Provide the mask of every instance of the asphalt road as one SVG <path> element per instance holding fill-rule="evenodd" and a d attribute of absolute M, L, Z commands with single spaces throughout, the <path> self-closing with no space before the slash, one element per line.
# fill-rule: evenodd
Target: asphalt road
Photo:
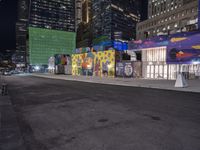
<path fill-rule="evenodd" d="M 24 143 L 27 150 L 200 150 L 200 94 L 194 93 L 150 89 L 96 84 L 71 81 L 56 80 L 33 77 L 29 76 L 25 77 L 16 77 L 12 76 L 5 79 L 8 81 L 9 91 L 13 107 L 17 115 L 17 120 Z"/>

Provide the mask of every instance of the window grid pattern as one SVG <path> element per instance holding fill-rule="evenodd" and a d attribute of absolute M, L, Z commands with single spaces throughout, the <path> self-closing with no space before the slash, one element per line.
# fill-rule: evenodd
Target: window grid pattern
<path fill-rule="evenodd" d="M 72 52 L 75 48 L 75 44 L 76 34 L 73 32 L 68 32 L 55 30 L 43 29 L 39 28 L 35 28 L 29 27 L 29 46 L 30 60 L 30 64 L 33 65 L 44 65 L 48 63 L 48 59 L 55 54 L 72 54 Z"/>

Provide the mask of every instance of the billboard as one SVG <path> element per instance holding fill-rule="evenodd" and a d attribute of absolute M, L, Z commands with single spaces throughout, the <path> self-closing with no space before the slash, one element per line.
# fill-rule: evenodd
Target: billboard
<path fill-rule="evenodd" d="M 191 32 L 193 33 L 184 34 L 170 38 L 169 44 L 167 47 L 167 63 L 172 64 L 200 64 L 200 32 Z"/>
<path fill-rule="evenodd" d="M 73 54 L 72 57 L 72 75 L 77 75 L 94 76 L 110 76 L 114 77 L 115 73 L 115 51 L 113 50 L 108 50 L 106 51 L 93 52 L 78 54 Z"/>
<path fill-rule="evenodd" d="M 29 27 L 29 60 L 31 65 L 47 65 L 48 63 L 48 59 L 56 54 L 72 54 L 72 51 L 75 49 L 76 45 L 76 33 L 72 32 L 68 32 L 55 30 L 45 29 L 39 28 Z"/>

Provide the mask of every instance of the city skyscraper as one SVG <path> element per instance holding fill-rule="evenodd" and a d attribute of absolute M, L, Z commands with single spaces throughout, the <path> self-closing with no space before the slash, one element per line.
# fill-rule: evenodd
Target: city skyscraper
<path fill-rule="evenodd" d="M 149 0 L 148 3 L 148 20 L 142 22 L 137 25 L 137 39 L 142 39 L 162 34 L 169 34 L 178 32 L 195 30 L 197 29 L 198 11 L 198 0 Z"/>
<path fill-rule="evenodd" d="M 77 47 L 90 47 L 92 44 L 92 29 L 91 25 L 92 21 L 92 9 L 91 11 L 92 5 L 91 0 L 81 0 L 83 1 L 77 0 L 79 2 L 77 2 L 79 7 L 77 7 L 77 13 L 77 17 L 76 17 L 78 21 L 77 22 Z"/>
<path fill-rule="evenodd" d="M 27 57 L 27 39 L 28 27 L 27 29 L 28 24 L 29 6 L 29 1 L 27 0 L 18 0 L 17 11 L 18 12 L 16 26 L 16 51 L 14 57 L 15 57 L 14 59 L 17 66 L 24 66 L 26 65 Z"/>
<path fill-rule="evenodd" d="M 118 39 L 128 40 L 132 39 L 136 37 L 136 25 L 140 20 L 140 11 L 141 1 L 139 0 L 126 0 L 128 1 L 121 0 L 115 1 L 117 0 L 107 0 L 103 1 L 99 0 L 92 0 L 92 11 L 93 19 L 92 17 L 93 23 L 93 29 L 94 37 L 97 38 L 100 36 L 107 36 L 109 40 L 113 40 Z"/>
<path fill-rule="evenodd" d="M 91 2 L 91 0 L 83 0 L 82 3 L 82 22 L 87 23 L 89 23 L 91 21 L 92 17 Z"/>
<path fill-rule="evenodd" d="M 52 1 L 46 0 L 31 0 L 30 9 L 30 13 L 29 26 L 34 27 L 44 28 L 51 29 L 61 30 L 66 31 L 70 31 L 74 32 L 75 30 L 75 1 L 73 0 L 61 0 L 63 1 L 57 0 L 50 0 Z"/>
<path fill-rule="evenodd" d="M 76 28 L 77 30 L 78 26 L 82 21 L 82 0 L 76 0 L 75 6 L 76 18 Z"/>
<path fill-rule="evenodd" d="M 91 17 L 91 11 L 92 13 L 91 8 L 91 0 L 76 0 L 76 22 L 77 28 L 79 24 L 85 22 L 83 23 L 88 23 L 91 19 L 92 15 Z"/>
<path fill-rule="evenodd" d="M 20 21 L 16 24 L 17 28 L 16 29 L 17 34 L 16 39 L 22 43 L 26 43 L 25 50 L 25 54 L 26 58 L 25 60 L 25 64 L 36 65 L 47 65 L 49 57 L 59 53 L 66 54 L 70 54 L 75 47 L 75 41 L 76 37 L 75 30 L 76 29 L 75 22 L 75 0 L 50 0 L 52 1 L 46 0 L 19 0 L 18 11 L 20 17 L 24 24 L 22 26 Z M 21 41 L 20 39 L 22 29 L 23 27 L 23 35 L 25 35 Z"/>
<path fill-rule="evenodd" d="M 170 11 L 172 11 L 181 7 L 191 2 L 197 1 L 195 0 L 169 0 L 165 1 L 161 0 L 153 1 L 155 0 L 149 0 L 148 7 L 148 18 L 153 18 L 157 16 L 159 16 Z"/>

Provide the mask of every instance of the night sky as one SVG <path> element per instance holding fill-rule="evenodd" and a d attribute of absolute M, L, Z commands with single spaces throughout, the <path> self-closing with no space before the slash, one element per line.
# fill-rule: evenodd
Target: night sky
<path fill-rule="evenodd" d="M 142 4 L 141 11 L 142 15 L 141 13 L 141 19 L 142 21 L 147 19 L 148 9 L 148 0 L 142 0 Z"/>
<path fill-rule="evenodd" d="M 0 52 L 4 52 L 6 49 L 13 50 L 14 50 L 16 46 L 15 45 L 15 25 L 17 14 L 16 12 L 17 0 L 0 0 Z"/>

